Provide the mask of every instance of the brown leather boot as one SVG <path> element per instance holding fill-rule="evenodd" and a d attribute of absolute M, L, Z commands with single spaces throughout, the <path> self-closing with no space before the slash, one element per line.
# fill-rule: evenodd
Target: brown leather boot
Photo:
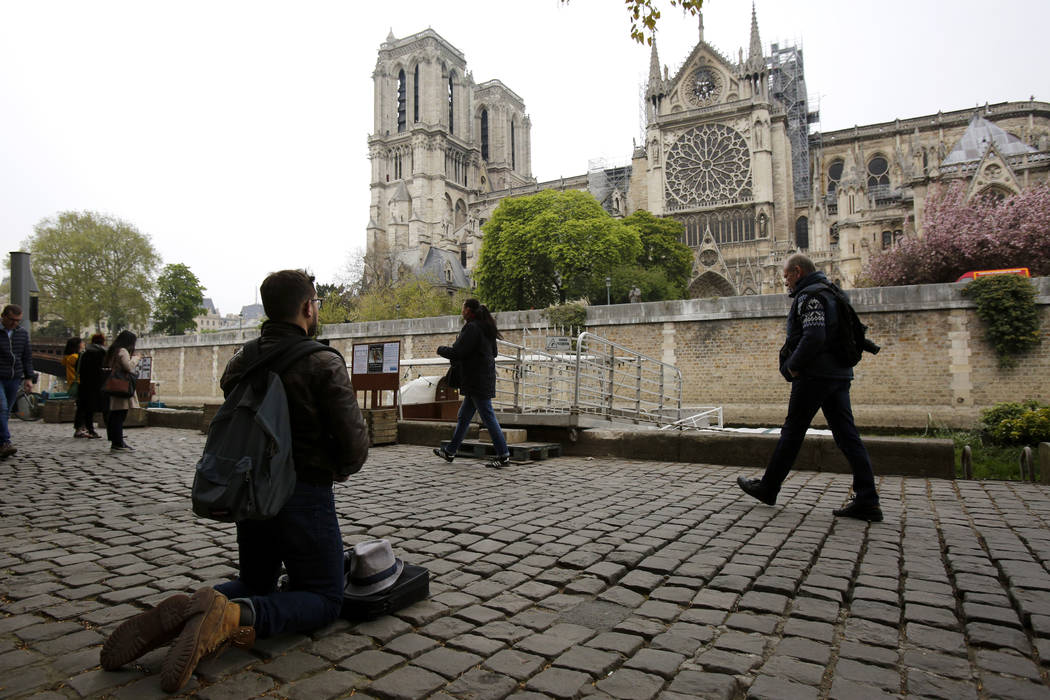
<path fill-rule="evenodd" d="M 206 588 L 197 591 L 191 598 L 187 607 L 186 622 L 163 662 L 160 679 L 162 690 L 171 693 L 176 692 L 186 684 L 201 659 L 209 655 L 217 655 L 230 644 L 249 649 L 255 642 L 255 628 L 240 625 L 240 606 L 213 589 Z"/>
<path fill-rule="evenodd" d="M 187 607 L 190 601 L 190 596 L 183 594 L 176 594 L 166 599 L 153 608 L 127 620 L 117 627 L 104 644 L 100 652 L 100 663 L 104 670 L 114 670 L 165 644 L 178 635 L 186 620 Z"/>

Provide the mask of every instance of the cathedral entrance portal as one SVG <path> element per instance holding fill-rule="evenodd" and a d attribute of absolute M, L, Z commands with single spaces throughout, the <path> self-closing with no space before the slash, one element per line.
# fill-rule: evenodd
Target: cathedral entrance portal
<path fill-rule="evenodd" d="M 711 270 L 705 272 L 692 281 L 689 287 L 689 298 L 725 297 L 736 296 L 737 292 L 731 282 L 721 275 Z"/>

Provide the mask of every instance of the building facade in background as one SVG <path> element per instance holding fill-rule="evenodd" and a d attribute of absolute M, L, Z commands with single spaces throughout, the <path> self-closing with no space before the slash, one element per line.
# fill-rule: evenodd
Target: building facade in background
<path fill-rule="evenodd" d="M 431 29 L 399 40 L 391 36 L 381 45 L 375 73 L 375 132 L 368 138 L 372 165 L 372 200 L 368 230 L 368 254 L 397 268 L 425 274 L 449 288 L 468 286 L 483 236 L 481 227 L 502 199 L 548 189 L 588 189 L 614 217 L 642 209 L 683 222 L 683 242 L 695 252 L 690 295 L 697 298 L 783 292 L 780 270 L 788 254 L 806 251 L 829 277 L 848 289 L 860 283 L 869 258 L 907 236 L 920 235 L 925 199 L 933 187 L 963 178 L 971 196 L 1004 196 L 1047 181 L 1050 174 L 1050 104 L 1029 99 L 820 133 L 812 128 L 818 117 L 808 103 L 802 52 L 797 47 L 773 45 L 767 53 L 761 42 L 757 17 L 752 11 L 748 48 L 731 58 L 706 41 L 701 14 L 697 44 L 673 74 L 662 64 L 654 41 L 645 93 L 645 143 L 635 143 L 630 162 L 613 167 L 594 161 L 585 174 L 538 184 L 531 174 L 530 122 L 522 99 L 497 79 L 475 85 L 462 54 Z"/>

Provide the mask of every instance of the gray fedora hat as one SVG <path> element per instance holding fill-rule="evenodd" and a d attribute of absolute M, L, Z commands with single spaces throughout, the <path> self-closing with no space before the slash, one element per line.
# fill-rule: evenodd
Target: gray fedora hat
<path fill-rule="evenodd" d="M 355 544 L 351 553 L 344 591 L 346 597 L 365 597 L 381 592 L 394 584 L 403 571 L 404 562 L 395 556 L 390 542 L 384 538 Z"/>

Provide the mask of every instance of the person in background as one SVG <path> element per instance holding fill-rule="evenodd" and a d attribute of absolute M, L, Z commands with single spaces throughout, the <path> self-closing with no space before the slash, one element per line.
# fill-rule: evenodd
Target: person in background
<path fill-rule="evenodd" d="M 82 339 L 74 337 L 67 340 L 64 348 L 62 364 L 65 370 L 65 379 L 67 387 L 67 392 L 70 398 L 75 400 L 78 395 L 79 387 L 77 369 L 79 357 L 84 347 Z M 82 428 L 75 415 L 74 422 L 74 437 L 81 437 Z"/>
<path fill-rule="evenodd" d="M 29 334 L 21 325 L 23 313 L 21 306 L 10 304 L 3 308 L 0 320 L 3 332 L 0 336 L 0 411 L 0 459 L 5 459 L 15 454 L 18 449 L 12 446 L 8 423 L 11 408 L 21 388 L 30 393 L 35 379 L 32 362 Z"/>
<path fill-rule="evenodd" d="M 109 415 L 107 421 L 107 437 L 111 443 L 111 452 L 123 452 L 135 450 L 124 440 L 123 426 L 129 410 L 139 407 L 137 398 L 134 394 L 130 397 L 108 396 Z M 128 373 L 137 372 L 137 358 L 135 352 L 136 335 L 128 330 L 122 330 L 117 336 L 106 353 L 105 364 L 112 370 L 121 370 Z"/>
<path fill-rule="evenodd" d="M 90 343 L 80 354 L 77 370 L 79 381 L 79 388 L 76 399 L 77 407 L 75 425 L 80 428 L 74 437 L 98 439 L 102 437 L 94 430 L 93 421 L 95 412 L 103 410 L 101 388 L 103 381 L 103 368 L 106 351 L 104 334 L 96 333 L 90 337 Z M 108 417 L 108 402 L 103 413 Z"/>
<path fill-rule="evenodd" d="M 467 299 L 463 304 L 462 315 L 466 322 L 453 345 L 437 347 L 437 353 L 460 367 L 460 392 L 464 398 L 458 414 L 457 425 L 447 451 L 439 447 L 432 451 L 447 462 L 452 462 L 464 438 L 475 412 L 479 413 L 482 422 L 489 431 L 497 455 L 484 466 L 498 469 L 509 465 L 509 450 L 503 433 L 493 411 L 491 400 L 495 395 L 497 339 L 502 337 L 498 329 L 494 318 L 487 308 L 476 299 Z"/>

